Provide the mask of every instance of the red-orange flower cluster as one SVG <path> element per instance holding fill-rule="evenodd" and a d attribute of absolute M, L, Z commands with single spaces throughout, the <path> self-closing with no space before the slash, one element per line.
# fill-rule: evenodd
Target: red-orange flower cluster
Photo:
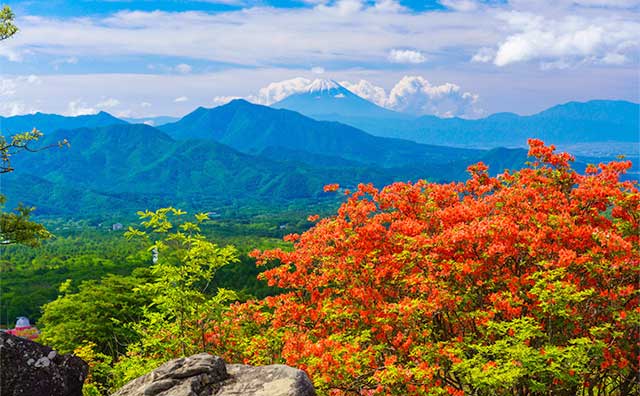
<path fill-rule="evenodd" d="M 426 182 L 396 183 L 381 190 L 362 184 L 339 209 L 336 216 L 320 220 L 310 231 L 290 239 L 294 244 L 292 251 L 268 250 L 257 254 L 259 263 L 280 263 L 262 275 L 270 284 L 285 289 L 286 293 L 237 306 L 213 339 L 231 357 L 253 363 L 284 362 L 308 371 L 320 391 L 332 394 L 476 395 L 546 394 L 631 394 L 637 387 L 640 314 L 638 284 L 640 273 L 639 244 L 640 196 L 634 183 L 619 181 L 630 162 L 616 162 L 589 168 L 584 176 L 571 169 L 572 157 L 533 139 L 530 143 L 534 163 L 519 171 L 491 178 L 483 164 L 470 167 L 471 178 L 465 183 L 435 184 Z M 329 185 L 324 191 L 336 190 L 338 185 Z"/>

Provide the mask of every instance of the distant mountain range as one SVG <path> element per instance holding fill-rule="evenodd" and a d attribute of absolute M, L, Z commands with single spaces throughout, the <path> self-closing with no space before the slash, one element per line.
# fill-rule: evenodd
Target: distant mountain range
<path fill-rule="evenodd" d="M 105 112 L 100 112 L 96 114 L 71 117 L 54 114 L 46 114 L 38 112 L 34 114 L 5 117 L 0 116 L 0 130 L 4 136 L 22 132 L 30 131 L 34 128 L 38 128 L 43 132 L 51 132 L 61 129 L 72 129 L 86 127 L 88 128 L 111 125 L 123 125 L 128 123 Z"/>
<path fill-rule="evenodd" d="M 106 113 L 76 117 L 41 114 L 0 118 L 0 127 L 5 134 L 29 130 L 35 127 L 45 132 L 43 145 L 66 138 L 72 143 L 69 149 L 52 149 L 34 153 L 22 153 L 14 157 L 15 173 L 2 175 L 3 193 L 10 197 L 10 205 L 19 201 L 39 207 L 38 213 L 56 215 L 132 212 L 142 209 L 170 205 L 199 210 L 209 210 L 226 205 L 279 207 L 291 205 L 307 205 L 336 198 L 322 192 L 322 185 L 336 182 L 350 188 L 363 181 L 383 185 L 399 180 L 406 181 L 424 178 L 436 181 L 465 180 L 467 166 L 478 161 L 487 162 L 493 174 L 522 166 L 526 160 L 526 151 L 522 149 L 495 148 L 491 150 L 447 147 L 371 135 L 355 127 L 332 121 L 317 121 L 293 111 L 251 104 L 242 99 L 213 109 L 199 108 L 177 121 L 157 128 L 142 124 L 129 124 Z M 536 119 L 547 119 L 550 126 L 564 119 L 579 123 L 589 119 L 596 125 L 630 125 L 637 105 L 626 102 L 593 102 L 558 106 L 540 114 Z M 502 114 L 475 121 L 453 119 L 432 121 L 460 125 L 490 123 L 507 126 L 525 118 L 513 114 Z M 630 132 L 625 128 L 605 136 L 607 140 L 630 139 Z M 319 86 L 315 94 L 323 94 L 336 88 L 331 85 Z M 464 135 L 461 127 L 448 133 L 462 141 Z M 476 133 L 479 142 L 491 135 L 488 131 Z M 589 144 L 588 137 L 576 143 Z M 418 120 L 396 120 L 393 122 L 414 122 Z"/>
<path fill-rule="evenodd" d="M 497 164 L 495 172 L 524 163 L 525 150 L 502 152 L 461 149 L 424 145 L 412 142 L 371 136 L 355 128 L 332 122 L 319 122 L 287 110 L 278 110 L 241 101 L 236 101 L 213 109 L 198 109 L 178 122 L 162 127 L 167 133 L 147 125 L 118 122 L 105 126 L 94 126 L 110 120 L 102 113 L 94 116 L 68 117 L 33 115 L 30 122 L 24 117 L 20 118 L 23 130 L 36 127 L 46 132 L 42 146 L 67 138 L 72 147 L 22 154 L 14 157 L 16 172 L 2 176 L 3 193 L 10 197 L 10 205 L 20 201 L 37 207 L 40 214 L 59 215 L 128 212 L 168 205 L 205 210 L 227 205 L 260 205 L 274 208 L 295 204 L 312 203 L 336 197 L 322 192 L 322 186 L 331 183 L 352 187 L 363 181 L 383 186 L 397 180 L 415 180 L 425 178 L 439 181 L 464 179 L 466 166 L 479 160 Z M 70 125 L 82 127 L 73 129 L 56 129 L 66 121 Z"/>
<path fill-rule="evenodd" d="M 615 143 L 632 143 L 627 148 L 625 154 L 637 153 L 640 129 L 640 104 L 625 101 L 595 100 L 583 103 L 573 102 L 555 106 L 534 115 L 522 116 L 512 113 L 500 113 L 476 120 L 430 116 L 415 117 L 382 108 L 352 93 L 335 81 L 329 80 L 316 80 L 305 92 L 294 94 L 272 105 L 272 107 L 294 110 L 318 120 L 335 121 L 352 126 L 377 136 L 399 138 L 427 144 L 475 148 L 512 147 L 526 147 L 528 138 L 534 137 L 562 147 L 584 151 L 584 154 L 605 153 L 612 156 L 622 148 Z"/>
<path fill-rule="evenodd" d="M 470 160 L 479 156 L 481 152 L 477 150 L 460 149 L 420 144 L 406 140 L 376 137 L 350 126 L 334 122 L 317 121 L 290 110 L 278 110 L 264 106 L 255 105 L 243 100 L 235 100 L 226 105 L 211 109 L 199 108 L 176 123 L 164 125 L 159 128 L 177 140 L 192 139 L 211 139 L 245 153 L 259 155 L 266 150 L 275 155 L 274 149 L 286 149 L 278 159 L 285 161 L 292 150 L 316 155 L 339 158 L 385 168 L 413 165 L 424 165 L 446 163 L 453 159 Z M 310 158 L 310 164 L 315 165 Z"/>

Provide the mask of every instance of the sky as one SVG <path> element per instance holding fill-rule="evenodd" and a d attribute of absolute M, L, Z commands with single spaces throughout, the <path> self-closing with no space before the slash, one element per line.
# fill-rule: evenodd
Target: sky
<path fill-rule="evenodd" d="M 121 117 L 182 116 L 199 106 L 212 107 L 238 97 L 266 105 L 303 89 L 316 78 L 336 80 L 358 94 L 382 106 L 411 113 L 476 118 L 499 112 L 531 114 L 560 103 L 598 99 L 640 100 L 640 0 L 200 0 L 108 0 L 25 0 L 4 2 L 13 8 L 20 33 L 0 43 L 0 115 L 7 116 L 37 112 L 77 115 L 106 111 Z"/>

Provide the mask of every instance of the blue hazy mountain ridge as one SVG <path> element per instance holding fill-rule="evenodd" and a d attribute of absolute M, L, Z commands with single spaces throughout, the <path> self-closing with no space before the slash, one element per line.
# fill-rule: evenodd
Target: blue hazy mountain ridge
<path fill-rule="evenodd" d="M 399 180 L 414 180 L 425 178 L 441 181 L 464 178 L 464 170 L 470 161 L 454 158 L 445 163 L 435 163 L 429 166 L 415 165 L 385 169 L 336 157 L 328 157 L 289 150 L 289 160 L 267 158 L 266 156 L 245 154 L 211 139 L 188 139 L 177 141 L 158 129 L 142 124 L 118 124 L 105 127 L 59 130 L 46 134 L 40 144 L 45 145 L 66 138 L 72 145 L 68 148 L 56 148 L 14 157 L 16 172 L 3 175 L 3 191 L 10 199 L 10 206 L 20 202 L 37 207 L 40 215 L 72 215 L 111 213 L 133 213 L 137 210 L 171 205 L 204 210 L 226 205 L 258 205 L 276 208 L 298 202 L 316 202 L 329 198 L 321 191 L 324 185 L 335 182 L 350 188 L 361 182 L 370 182 L 380 186 Z M 522 149 L 510 152 L 522 162 L 525 154 Z M 475 159 L 482 160 L 491 152 L 478 151 Z M 309 157 L 319 162 L 313 166 L 300 159 Z"/>
<path fill-rule="evenodd" d="M 177 142 L 164 133 L 152 127 L 140 124 L 122 124 L 105 127 L 59 130 L 45 136 L 41 144 L 45 145 L 63 138 L 69 139 L 71 148 L 47 150 L 16 158 L 16 172 L 5 177 L 5 192 L 15 200 L 19 199 L 52 212 L 61 202 L 54 197 L 45 200 L 38 185 L 23 186 L 23 191 L 11 191 L 14 183 L 24 175 L 37 175 L 51 189 L 50 183 L 58 187 L 60 195 L 68 195 L 69 191 L 59 186 L 65 186 L 73 190 L 82 190 L 105 197 L 113 197 L 129 203 L 128 207 L 144 208 L 148 205 L 164 205 L 187 201 L 190 208 L 199 200 L 201 205 L 210 201 L 218 204 L 244 198 L 282 200 L 316 196 L 322 189 L 323 183 L 327 183 L 333 178 L 345 180 L 339 171 L 324 175 L 307 169 L 241 153 L 231 148 L 213 141 L 199 140 L 188 140 Z M 76 205 L 72 200 L 63 205 Z"/>
<path fill-rule="evenodd" d="M 3 192 L 9 196 L 12 205 L 19 201 L 39 207 L 38 214 L 68 214 L 126 212 L 169 205 L 204 210 L 226 205 L 259 205 L 275 208 L 294 203 L 315 202 L 328 198 L 322 192 L 322 185 L 336 182 L 350 188 L 361 182 L 370 182 L 380 186 L 399 180 L 405 181 L 425 178 L 434 181 L 465 180 L 467 165 L 482 161 L 489 165 L 492 174 L 522 166 L 526 160 L 526 150 L 499 148 L 488 150 L 455 148 L 420 144 L 413 142 L 373 136 L 353 127 L 335 122 L 316 121 L 293 111 L 275 109 L 237 100 L 226 105 L 211 109 L 199 108 L 175 123 L 165 125 L 160 129 L 141 124 L 128 124 L 103 112 L 92 116 L 68 117 L 41 114 L 4 118 L 2 122 L 21 131 L 35 127 L 47 132 L 40 144 L 47 145 L 65 138 L 71 142 L 70 148 L 48 150 L 14 157 L 16 173 L 3 175 Z M 549 111 L 550 117 L 610 119 L 622 124 L 631 113 L 613 118 L 610 113 L 619 107 L 613 103 L 613 110 L 580 114 L 585 108 L 559 107 Z M 61 125 L 94 125 L 112 123 L 106 126 L 54 130 Z M 506 123 L 518 115 L 500 114 L 493 117 Z M 584 161 L 579 161 L 577 168 L 584 168 Z"/>
<path fill-rule="evenodd" d="M 473 148 L 512 147 L 525 147 L 528 138 L 539 138 L 548 143 L 566 147 L 576 144 L 609 145 L 615 146 L 615 143 L 638 143 L 638 131 L 640 131 L 640 105 L 631 101 L 593 100 L 586 102 L 572 102 L 555 106 L 533 115 L 523 116 L 512 113 L 497 113 L 481 119 L 441 118 L 434 116 L 423 116 L 411 119 L 397 119 L 369 118 L 356 115 L 329 113 L 310 115 L 317 119 L 335 121 L 350 125 L 377 136 L 391 137 L 405 139 L 420 143 Z"/>
<path fill-rule="evenodd" d="M 335 81 L 317 79 L 311 84 L 307 88 L 306 92 L 297 93 L 289 96 L 282 100 L 270 106 L 275 108 L 292 110 L 313 117 L 317 115 L 337 115 L 357 117 L 363 117 L 371 119 L 409 119 L 413 118 L 412 116 L 392 111 L 379 106 L 353 93 Z"/>
<path fill-rule="evenodd" d="M 210 109 L 200 107 L 177 122 L 164 125 L 161 129 L 177 140 L 192 139 L 210 139 L 229 146 L 241 152 L 258 155 L 267 149 L 273 158 L 275 148 L 284 148 L 281 159 L 286 160 L 287 152 L 291 151 L 306 152 L 317 156 L 334 157 L 384 168 L 441 164 L 457 160 L 465 160 L 472 161 L 482 155 L 483 151 L 421 144 L 401 139 L 377 137 L 353 127 L 335 122 L 317 121 L 293 111 L 252 104 L 243 100 L 234 100 L 228 104 Z"/>
<path fill-rule="evenodd" d="M 377 136 L 400 138 L 421 143 L 461 147 L 490 148 L 503 146 L 512 147 L 526 147 L 526 140 L 531 137 L 540 138 L 550 143 L 557 144 L 629 142 L 637 142 L 640 128 L 640 105 L 632 102 L 611 100 L 594 100 L 586 102 L 570 102 L 552 107 L 533 115 L 523 116 L 512 113 L 497 113 L 481 119 L 443 118 L 428 115 L 420 117 L 392 111 L 378 106 L 360 97 L 333 80 L 316 80 L 303 92 L 294 94 L 272 105 L 272 107 L 293 110 L 318 120 L 335 121 L 350 125 Z"/>
<path fill-rule="evenodd" d="M 0 130 L 5 136 L 7 135 L 29 131 L 36 128 L 45 133 L 52 132 L 61 129 L 74 129 L 86 127 L 89 128 L 105 126 L 117 124 L 126 124 L 128 123 L 103 111 L 96 114 L 86 115 L 82 115 L 74 117 L 51 114 L 39 113 L 6 117 L 0 116 Z"/>

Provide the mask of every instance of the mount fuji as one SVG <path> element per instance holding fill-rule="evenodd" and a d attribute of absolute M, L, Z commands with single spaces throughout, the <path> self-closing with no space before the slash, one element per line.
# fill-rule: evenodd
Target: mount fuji
<path fill-rule="evenodd" d="M 319 119 L 324 119 L 328 116 L 341 116 L 375 118 L 394 119 L 405 119 L 412 118 L 411 116 L 395 112 L 381 107 L 355 94 L 335 81 L 326 79 L 315 79 L 306 89 L 306 91 L 291 95 L 282 100 L 271 105 L 274 108 L 292 110 Z"/>

